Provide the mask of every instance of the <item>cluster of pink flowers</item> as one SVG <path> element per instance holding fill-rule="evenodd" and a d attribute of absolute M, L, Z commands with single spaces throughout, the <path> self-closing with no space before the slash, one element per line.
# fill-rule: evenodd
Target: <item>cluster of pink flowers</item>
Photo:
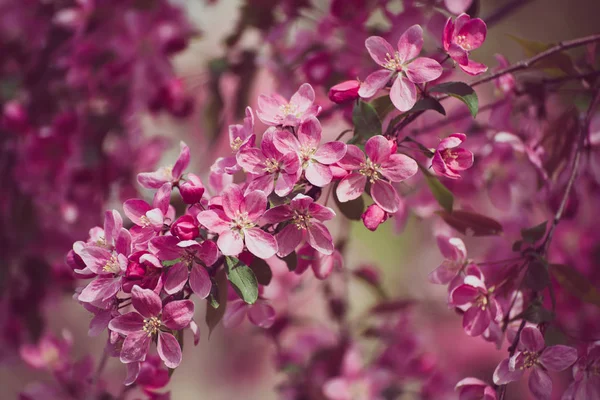
<path fill-rule="evenodd" d="M 79 227 L 82 199 L 98 195 L 91 207 L 98 211 L 106 199 L 109 185 L 119 182 L 123 209 L 104 212 L 104 224 L 91 229 L 86 241 L 75 241 L 65 261 L 80 282 L 73 297 L 92 315 L 89 334 L 106 338 L 105 357 L 117 357 L 127 368 L 124 393 L 137 387 L 150 399 L 169 399 L 163 389 L 182 360 L 184 333 L 190 331 L 197 346 L 203 326 L 196 311 L 202 304 L 210 333 L 221 320 L 226 329 L 248 322 L 275 343 L 276 368 L 287 373 L 278 388 L 281 398 L 343 400 L 395 398 L 410 393 L 425 399 L 504 400 L 514 397 L 511 384 L 528 375 L 528 389 L 534 399 L 547 400 L 558 394 L 555 372 L 571 370 L 573 378 L 562 386 L 562 400 L 600 399 L 600 321 L 597 261 L 598 243 L 591 201 L 599 192 L 597 90 L 587 111 L 576 110 L 543 85 L 562 84 L 560 78 L 525 84 L 509 73 L 469 84 L 461 81 L 488 71 L 470 56 L 486 40 L 486 22 L 465 14 L 472 1 L 405 2 L 399 14 L 385 1 L 333 0 L 326 16 L 317 16 L 312 30 L 294 29 L 310 2 L 279 2 L 260 18 L 253 7 L 245 7 L 228 45 L 234 51 L 246 27 L 257 25 L 277 56 L 265 63 L 279 83 L 279 94 L 259 95 L 254 109 L 237 103 L 249 88 L 239 82 L 214 95 L 227 104 L 217 126 L 230 124 L 234 114 L 244 121 L 217 129 L 226 150 L 211 158 L 206 172 L 190 173 L 191 149 L 181 141 L 178 160 L 151 173 L 162 143 L 142 141 L 135 117 L 142 112 L 165 110 L 176 116 L 188 116 L 192 103 L 171 73 L 167 57 L 184 48 L 191 31 L 175 8 L 156 1 L 147 10 L 129 2 L 106 5 L 124 13 L 96 29 L 98 5 L 84 1 L 53 11 L 52 24 L 35 37 L 66 31 L 68 39 L 61 46 L 59 67 L 67 86 L 87 98 L 84 106 L 65 112 L 53 107 L 36 114 L 44 102 L 29 96 L 4 104 L 3 127 L 26 137 L 5 149 L 17 165 L 7 182 L 20 195 L 2 204 L 2 216 L 9 215 L 21 199 L 60 205 L 61 216 Z M 400 233 L 410 215 L 427 221 L 445 261 L 429 274 L 429 283 L 446 286 L 441 295 L 463 322 L 459 335 L 482 339 L 478 345 L 501 349 L 504 358 L 488 376 L 467 377 L 436 354 L 413 316 L 419 313 L 420 301 L 389 298 L 378 269 L 370 265 L 351 269 L 345 252 L 353 244 L 348 221 L 354 219 L 373 232 L 387 221 Z M 45 333 L 36 345 L 17 342 L 21 359 L 34 368 L 48 369 L 57 382 L 27 387 L 23 399 L 100 397 L 107 391 L 101 375 L 104 361 L 94 373 L 90 357 L 75 362 L 69 357 L 70 340 Z M 356 279 L 374 290 L 378 299 L 356 318 L 349 313 L 348 280 Z M 328 314 L 323 321 L 302 316 L 293 297 L 312 288 L 324 301 Z M 117 146 L 98 155 L 98 165 L 83 169 L 83 143 L 104 144 L 115 129 L 126 133 Z M 42 303 L 46 288 L 34 278 L 5 304 Z M 565 74 L 596 69 L 594 48 L 582 59 L 560 64 Z M 473 87 L 490 79 L 496 85 L 498 99 L 481 107 Z M 77 149 L 77 161 L 40 157 L 49 145 Z M 19 311 L 30 317 L 38 306 L 4 306 L 13 312 L 0 322 L 18 331 Z M 378 10 L 392 26 L 374 36 L 366 20 Z M 231 73 L 247 55 L 226 56 L 215 79 Z M 54 234 L 57 216 L 41 206 L 50 216 L 40 223 L 40 235 Z M 21 259 L 22 250 L 10 264 L 35 272 L 36 258 Z M 27 176 L 46 167 L 59 168 L 50 185 L 40 176 Z M 352 127 L 340 133 L 329 122 L 342 115 Z M 145 200 L 129 182 L 134 177 L 151 199 Z M 79 187 L 100 176 L 107 179 L 87 191 Z M 450 96 L 463 102 L 455 110 L 441 102 Z M 63 182 L 66 191 L 44 199 L 49 190 Z M 116 122 L 117 126 L 90 123 L 94 117 Z M 107 50 L 115 57 L 105 63 L 97 58 Z M 577 77 L 591 93 L 589 77 Z M 66 239 L 84 236 L 73 228 Z M 424 49 L 426 34 L 435 45 Z M 340 36 L 334 45 L 322 37 Z M 471 372 L 483 364 L 474 359 Z M 511 65 L 500 56 L 501 68 Z M 472 121 L 479 110 L 486 116 Z"/>

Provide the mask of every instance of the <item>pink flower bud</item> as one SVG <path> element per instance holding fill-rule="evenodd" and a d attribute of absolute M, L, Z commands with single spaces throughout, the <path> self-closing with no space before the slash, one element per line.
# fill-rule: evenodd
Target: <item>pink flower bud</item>
<path fill-rule="evenodd" d="M 182 216 L 175 221 L 171 227 L 170 231 L 173 236 L 175 236 L 181 240 L 192 240 L 199 236 L 199 227 L 196 219 L 191 215 L 187 214 Z"/>
<path fill-rule="evenodd" d="M 28 117 L 26 111 L 22 105 L 15 101 L 10 101 L 5 104 L 2 117 L 2 124 L 7 130 L 19 133 L 21 133 L 25 131 L 28 125 Z"/>
<path fill-rule="evenodd" d="M 205 189 L 202 183 L 200 178 L 195 174 L 189 173 L 185 182 L 183 182 L 179 185 L 179 189 L 181 196 L 183 200 L 186 204 L 194 204 L 200 202 L 204 193 Z"/>
<path fill-rule="evenodd" d="M 388 217 L 388 215 L 381 207 L 376 204 L 372 204 L 372 205 L 368 207 L 362 215 L 362 219 L 364 224 L 366 228 L 372 231 L 376 230 L 380 224 L 386 221 Z"/>
<path fill-rule="evenodd" d="M 334 86 L 330 89 L 329 93 L 329 97 L 331 101 L 337 104 L 348 102 L 354 100 L 358 98 L 358 93 L 360 86 L 360 82 L 355 80 L 348 80 Z"/>

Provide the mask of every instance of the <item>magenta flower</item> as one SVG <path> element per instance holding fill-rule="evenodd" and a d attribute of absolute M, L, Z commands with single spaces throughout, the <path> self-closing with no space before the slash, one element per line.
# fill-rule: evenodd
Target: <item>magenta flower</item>
<path fill-rule="evenodd" d="M 595 399 L 600 399 L 600 343 L 596 342 L 588 347 L 587 355 L 580 357 L 573 367 L 573 372 L 574 382 L 570 385 L 562 396 L 561 400 L 572 400 Z"/>
<path fill-rule="evenodd" d="M 365 147 L 366 156 L 359 148 L 353 145 L 348 145 L 346 156 L 338 162 L 339 166 L 349 171 L 354 171 L 341 180 L 336 190 L 337 197 L 343 203 L 357 198 L 363 193 L 368 182 L 371 184 L 370 193 L 374 201 L 385 211 L 389 213 L 395 213 L 399 208 L 400 199 L 395 188 L 387 181 L 400 182 L 414 175 L 418 168 L 416 161 L 405 155 L 392 153 L 392 145 L 383 136 L 379 135 L 371 138 L 366 142 Z"/>
<path fill-rule="evenodd" d="M 385 222 L 389 217 L 388 213 L 383 210 L 380 206 L 376 204 L 371 204 L 363 213 L 361 218 L 365 227 L 371 231 L 375 231 L 381 223 Z"/>
<path fill-rule="evenodd" d="M 374 61 L 384 68 L 369 75 L 361 85 L 358 94 L 363 98 L 372 97 L 379 90 L 385 87 L 391 78 L 396 75 L 390 91 L 390 98 L 395 107 L 402 112 L 410 110 L 417 101 L 417 89 L 416 85 L 432 81 L 440 77 L 443 71 L 442 66 L 436 61 L 430 58 L 418 57 L 423 45 L 423 29 L 418 25 L 413 25 L 400 37 L 397 47 L 399 51 L 394 51 L 393 47 L 382 37 L 374 36 L 367 38 L 365 44 L 368 51 Z"/>
<path fill-rule="evenodd" d="M 240 170 L 240 165 L 238 165 L 236 158 L 237 153 L 244 148 L 249 147 L 254 147 L 256 136 L 253 132 L 254 126 L 254 116 L 251 107 L 246 107 L 243 124 L 229 125 L 229 137 L 230 147 L 233 155 L 218 158 L 214 163 L 212 169 L 214 173 L 221 174 L 234 174 Z"/>
<path fill-rule="evenodd" d="M 189 165 L 190 157 L 190 151 L 188 146 L 184 142 L 180 142 L 180 153 L 178 158 L 173 166 L 162 167 L 158 170 L 154 172 L 144 173 L 140 173 L 137 178 L 139 183 L 145 188 L 158 189 L 166 183 L 174 184 L 180 180 L 184 170 Z"/>
<path fill-rule="evenodd" d="M 450 294 L 450 306 L 467 306 L 469 307 L 463 316 L 463 327 L 466 333 L 471 336 L 479 336 L 489 327 L 492 322 L 500 322 L 503 315 L 502 310 L 500 305 L 492 294 L 493 290 L 489 290 L 486 286 L 483 280 L 483 276 L 479 272 L 479 275 L 467 275 L 464 279 L 463 283 L 452 290 Z"/>
<path fill-rule="evenodd" d="M 465 378 L 456 384 L 455 390 L 459 391 L 459 400 L 497 400 L 496 390 L 492 387 L 484 382 L 476 378 L 469 377 Z"/>
<path fill-rule="evenodd" d="M 437 241 L 438 247 L 445 258 L 441 265 L 429 274 L 428 278 L 431 283 L 440 284 L 448 284 L 459 272 L 465 265 L 467 261 L 467 255 L 466 248 L 463 241 L 459 238 L 451 238 L 444 236 L 438 236 Z"/>
<path fill-rule="evenodd" d="M 260 229 L 257 224 L 267 208 L 267 198 L 264 192 L 257 190 L 244 195 L 239 185 L 231 184 L 224 192 L 222 196 L 223 210 L 214 209 L 200 212 L 197 217 L 199 222 L 213 232 L 219 235 L 217 242 L 218 247 L 224 255 L 234 256 L 241 253 L 245 245 L 251 253 L 260 258 L 265 259 L 273 256 L 277 251 L 277 242 L 272 235 Z"/>
<path fill-rule="evenodd" d="M 270 128 L 264 134 L 261 144 L 261 149 L 247 147 L 241 150 L 237 155 L 237 163 L 248 172 L 253 174 L 253 178 L 246 189 L 246 193 L 256 190 L 261 190 L 267 195 L 271 194 L 274 190 L 278 196 L 283 197 L 287 195 L 292 191 L 294 186 L 301 176 L 302 170 L 297 153 L 293 152 L 289 152 L 285 155 L 276 149 L 274 142 L 274 134 L 275 128 Z"/>
<path fill-rule="evenodd" d="M 486 39 L 487 29 L 485 22 L 479 18 L 471 19 L 468 15 L 463 13 L 457 17 L 453 23 L 451 16 L 447 21 L 443 33 L 442 41 L 444 49 L 453 60 L 456 61 L 461 69 L 468 74 L 473 75 L 478 75 L 487 71 L 487 66 L 469 59 L 470 51 L 474 50 L 480 47 Z"/>
<path fill-rule="evenodd" d="M 494 383 L 498 385 L 503 385 L 520 379 L 527 370 L 531 371 L 528 383 L 531 394 L 538 400 L 550 400 L 552 392 L 552 380 L 546 371 L 563 371 L 577 361 L 577 350 L 571 347 L 562 345 L 546 346 L 542 333 L 536 327 L 526 326 L 521 333 L 519 341 L 518 351 L 513 357 L 505 359 L 499 364 L 493 375 Z"/>
<path fill-rule="evenodd" d="M 313 105 L 315 98 L 315 92 L 310 84 L 304 83 L 291 98 L 289 102 L 277 94 L 270 96 L 260 95 L 258 99 L 258 104 L 259 108 L 256 113 L 259 119 L 267 125 L 273 126 L 296 127 L 308 119 L 317 116 L 321 110 L 320 106 Z"/>
<path fill-rule="evenodd" d="M 168 330 L 180 330 L 188 326 L 193 316 L 194 310 L 194 303 L 189 300 L 180 300 L 172 301 L 163 306 L 160 297 L 152 291 L 134 286 L 132 290 L 132 304 L 136 311 L 129 312 L 113 319 L 109 324 L 109 329 L 126 337 L 120 355 L 121 362 L 128 363 L 144 361 L 148 352 L 150 343 L 153 339 L 157 339 L 157 350 L 160 357 L 168 368 L 175 368 L 180 364 L 182 357 L 181 348 L 177 340 Z"/>
<path fill-rule="evenodd" d="M 163 272 L 162 265 L 157 257 L 145 251 L 139 251 L 129 256 L 129 261 L 124 276 L 122 284 L 122 288 L 125 293 L 130 293 L 132 288 L 137 285 L 142 288 L 154 290 L 156 287 Z"/>
<path fill-rule="evenodd" d="M 267 329 L 271 327 L 275 321 L 276 314 L 274 309 L 266 300 L 259 300 L 252 304 L 248 304 L 244 301 L 240 299 L 236 299 L 232 301 L 228 301 L 224 316 L 223 317 L 223 325 L 227 328 L 232 328 L 241 324 L 247 315 L 250 322 L 254 325 L 261 328 Z"/>
<path fill-rule="evenodd" d="M 276 236 L 279 251 L 278 256 L 284 257 L 291 253 L 303 240 L 307 240 L 310 246 L 321 253 L 328 255 L 332 254 L 334 249 L 332 237 L 328 230 L 322 222 L 335 218 L 335 212 L 331 209 L 314 202 L 312 198 L 298 193 L 291 201 L 289 205 L 283 205 L 275 207 L 269 210 L 264 214 L 263 219 L 266 223 L 276 223 L 286 221 L 292 222 L 283 228 Z"/>
<path fill-rule="evenodd" d="M 466 135 L 462 133 L 455 133 L 440 141 L 432 160 L 432 168 L 437 174 L 448 178 L 455 179 L 460 178 L 459 172 L 463 171 L 471 167 L 474 161 L 473 153 L 468 150 L 457 147 L 466 139 Z"/>
<path fill-rule="evenodd" d="M 273 144 L 279 152 L 286 154 L 292 152 L 298 155 L 306 178 L 313 186 L 323 187 L 330 183 L 333 178 L 333 174 L 329 166 L 337 162 L 343 158 L 346 153 L 347 144 L 337 141 L 329 142 L 320 146 L 322 128 L 319 122 L 316 118 L 312 117 L 305 120 L 300 126 L 297 133 L 297 138 L 290 132 L 286 130 L 277 132 L 274 138 Z"/>
<path fill-rule="evenodd" d="M 149 249 L 162 260 L 181 260 L 169 268 L 164 281 L 164 291 L 168 294 L 173 294 L 181 291 L 189 279 L 190 287 L 195 294 L 202 298 L 206 298 L 210 293 L 212 285 L 209 275 L 204 266 L 199 264 L 198 260 L 207 266 L 211 266 L 217 261 L 218 255 L 217 247 L 213 241 L 207 240 L 200 243 L 194 240 L 189 240 L 181 241 L 172 236 L 160 236 L 152 239 L 149 243 Z"/>

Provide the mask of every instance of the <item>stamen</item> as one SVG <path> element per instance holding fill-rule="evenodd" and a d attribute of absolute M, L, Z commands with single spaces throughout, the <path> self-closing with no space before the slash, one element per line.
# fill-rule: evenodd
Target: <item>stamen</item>
<path fill-rule="evenodd" d="M 103 268 L 104 272 L 116 274 L 120 272 L 120 266 L 118 262 L 117 258 L 115 254 L 113 254 L 109 260 Z"/>
<path fill-rule="evenodd" d="M 143 331 L 146 332 L 149 337 L 153 335 L 158 333 L 161 325 L 162 323 L 160 319 L 155 316 L 145 319 L 144 318 L 144 322 Z"/>
<path fill-rule="evenodd" d="M 381 179 L 380 165 L 374 163 L 368 158 L 365 163 L 361 163 L 359 173 L 365 176 L 369 179 L 370 183 L 373 183 Z"/>

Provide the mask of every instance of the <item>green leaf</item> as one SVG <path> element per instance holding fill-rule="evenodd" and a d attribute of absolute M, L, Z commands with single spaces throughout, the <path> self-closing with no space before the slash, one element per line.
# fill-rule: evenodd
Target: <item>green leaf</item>
<path fill-rule="evenodd" d="M 525 242 L 530 243 L 534 243 L 538 241 L 543 238 L 546 232 L 547 220 L 535 226 L 530 228 L 521 229 L 521 235 Z"/>
<path fill-rule="evenodd" d="M 382 131 L 382 126 L 381 121 L 374 107 L 368 103 L 367 103 L 360 100 L 354 107 L 352 115 L 352 119 L 355 129 L 356 134 L 365 139 L 367 139 L 376 135 L 381 135 Z"/>
<path fill-rule="evenodd" d="M 445 116 L 446 112 L 444 108 L 441 103 L 437 100 L 431 97 L 425 97 L 416 102 L 416 104 L 407 112 L 410 113 L 429 110 L 434 110 L 441 114 Z"/>
<path fill-rule="evenodd" d="M 503 231 L 502 225 L 494 219 L 488 217 L 474 212 L 461 210 L 456 210 L 451 213 L 444 211 L 435 212 L 442 217 L 446 223 L 461 233 L 468 236 L 487 236 L 500 235 Z"/>
<path fill-rule="evenodd" d="M 419 167 L 424 175 L 427 183 L 433 196 L 443 209 L 449 213 L 452 213 L 454 198 L 452 192 L 448 189 L 441 183 L 437 177 L 432 174 L 423 166 L 419 165 Z"/>
<path fill-rule="evenodd" d="M 164 267 L 168 267 L 172 266 L 181 261 L 181 260 L 182 259 L 178 258 L 173 260 L 168 260 L 162 261 L 162 264 Z"/>
<path fill-rule="evenodd" d="M 227 298 L 228 284 L 225 268 L 220 268 L 215 275 L 214 281 L 212 287 L 209 297 L 209 301 L 207 301 L 205 320 L 209 330 L 209 338 L 215 327 L 217 326 L 224 316 L 227 304 Z"/>
<path fill-rule="evenodd" d="M 296 269 L 297 265 L 297 255 L 295 251 L 284 257 L 278 257 L 281 259 L 285 262 L 287 266 L 289 271 L 293 271 Z"/>
<path fill-rule="evenodd" d="M 362 215 L 365 210 L 365 205 L 363 197 L 361 196 L 353 200 L 346 202 L 341 202 L 338 198 L 336 193 L 337 185 L 336 183 L 333 190 L 333 196 L 336 204 L 339 209 L 344 216 L 349 219 L 357 221 L 361 220 Z"/>
<path fill-rule="evenodd" d="M 254 304 L 258 298 L 258 281 L 252 269 L 235 257 L 227 256 L 225 259 L 226 271 L 228 280 L 230 281 L 238 295 L 248 304 Z"/>
<path fill-rule="evenodd" d="M 465 83 L 461 82 L 446 82 L 429 88 L 430 92 L 447 94 L 460 100 L 466 104 L 473 118 L 475 118 L 479 109 L 478 96 L 472 87 Z"/>
<path fill-rule="evenodd" d="M 590 281 L 590 280 L 575 269 L 563 264 L 551 264 L 549 268 L 550 272 L 564 289 L 572 295 L 582 300 L 582 301 L 600 306 L 600 292 Z"/>
<path fill-rule="evenodd" d="M 380 120 L 383 120 L 387 114 L 396 109 L 390 99 L 390 97 L 386 95 L 387 96 L 382 96 L 377 98 L 373 100 L 369 103 L 375 110 Z"/>
<path fill-rule="evenodd" d="M 250 265 L 250 267 L 254 273 L 256 277 L 258 282 L 262 285 L 268 285 L 271 280 L 273 275 L 270 267 L 265 260 L 255 257 Z"/>
<path fill-rule="evenodd" d="M 531 68 L 539 68 L 544 70 L 551 75 L 558 76 L 566 75 L 577 73 L 570 56 L 564 52 L 557 52 L 534 64 Z M 525 39 L 509 34 L 508 36 L 519 44 L 523 49 L 528 57 L 532 57 L 554 46 L 553 44 L 548 44 L 541 42 Z"/>

